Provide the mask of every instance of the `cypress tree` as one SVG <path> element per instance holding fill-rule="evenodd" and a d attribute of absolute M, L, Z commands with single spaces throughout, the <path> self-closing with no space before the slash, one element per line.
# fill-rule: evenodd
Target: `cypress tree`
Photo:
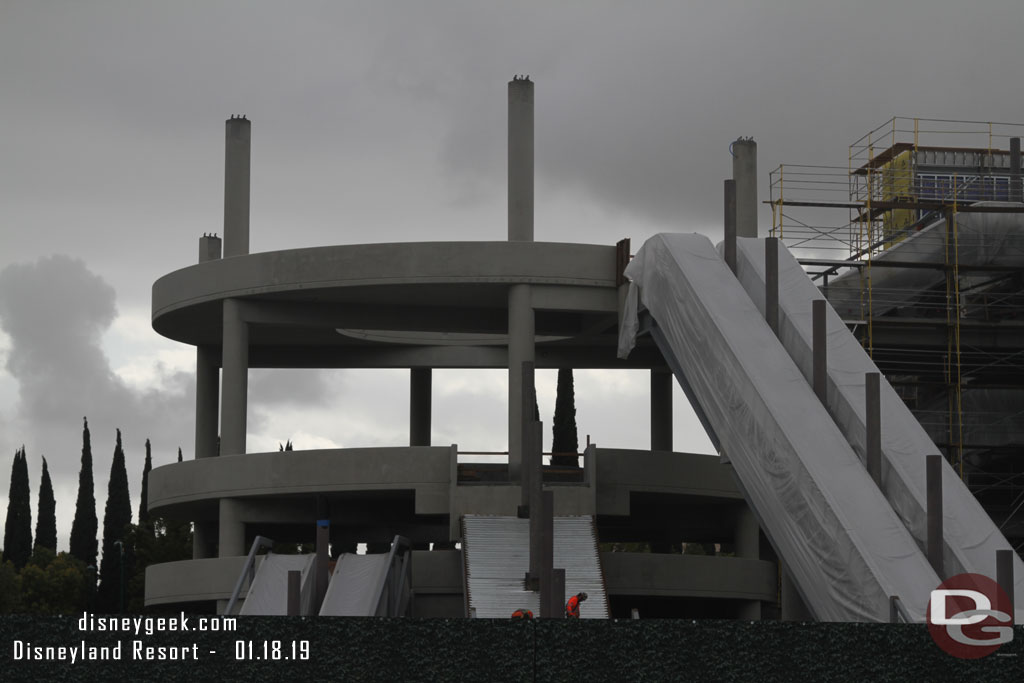
<path fill-rule="evenodd" d="M 140 506 L 138 518 L 140 526 L 146 526 L 150 519 L 148 511 L 148 480 L 149 474 L 152 468 L 151 451 L 151 445 L 148 438 L 145 443 L 146 453 L 142 481 Z"/>
<path fill-rule="evenodd" d="M 70 553 L 88 566 L 96 567 L 98 546 L 97 536 L 98 524 L 96 513 L 90 434 L 87 419 L 83 418 L 84 422 L 81 464 L 75 514 L 70 537 Z"/>
<path fill-rule="evenodd" d="M 102 553 L 100 568 L 100 577 L 101 581 L 98 593 L 98 603 L 100 611 L 113 612 L 118 611 L 120 606 L 122 561 L 127 561 L 127 557 L 121 558 L 125 549 L 117 544 L 125 541 L 132 516 L 125 461 L 120 430 L 116 434 L 116 443 L 110 473 L 104 519 Z"/>
<path fill-rule="evenodd" d="M 560 368 L 558 372 L 556 403 L 552 425 L 553 437 L 552 451 L 553 455 L 552 464 L 556 465 L 573 467 L 578 466 L 578 444 L 574 390 L 573 372 L 571 368 Z"/>
<path fill-rule="evenodd" d="M 12 467 L 4 540 L 4 558 L 12 562 L 17 569 L 23 568 L 30 558 L 32 546 L 30 495 L 25 449 L 23 445 L 20 450 L 16 451 Z"/>
<path fill-rule="evenodd" d="M 183 460 L 181 447 L 180 446 L 178 447 L 177 462 L 181 463 Z"/>
<path fill-rule="evenodd" d="M 50 476 L 45 456 L 42 460 L 43 464 L 38 503 L 38 512 L 35 536 L 35 546 L 48 548 L 56 554 L 57 542 L 55 500 Z"/>

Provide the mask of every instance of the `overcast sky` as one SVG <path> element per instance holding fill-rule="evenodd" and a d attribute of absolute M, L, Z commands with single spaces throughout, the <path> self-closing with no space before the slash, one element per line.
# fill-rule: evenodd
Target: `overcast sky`
<path fill-rule="evenodd" d="M 536 239 L 606 244 L 630 236 L 634 250 L 657 231 L 700 231 L 719 239 L 722 179 L 731 175 L 730 140 L 753 135 L 759 144 L 759 191 L 767 197 L 768 172 L 782 163 L 846 165 L 847 145 L 894 115 L 991 121 L 1024 121 L 1024 91 L 1019 86 L 1023 12 L 1019 0 L 963 2 L 546 2 L 51 2 L 8 0 L 0 5 L 0 461 L 0 509 L 5 510 L 11 458 L 23 443 L 29 456 L 34 528 L 41 459 L 45 454 L 55 480 L 61 548 L 66 550 L 77 486 L 83 415 L 91 420 L 99 518 L 102 514 L 116 427 L 122 428 L 136 513 L 145 438 L 153 439 L 155 465 L 171 463 L 179 445 L 192 458 L 194 350 L 162 339 L 150 329 L 150 288 L 158 276 L 196 262 L 199 235 L 222 231 L 224 118 L 244 113 L 253 121 L 251 251 L 361 242 L 505 238 L 506 82 L 519 73 L 536 81 Z M 407 406 L 408 374 L 400 371 L 253 371 L 250 382 L 249 451 L 267 450 L 291 437 L 298 448 L 404 444 L 408 417 L 393 419 L 392 405 Z M 504 372 L 435 372 L 433 442 L 477 450 L 505 450 Z M 579 432 L 606 446 L 647 447 L 649 422 L 646 374 L 608 371 L 576 374 Z M 706 452 L 709 448 L 677 391 L 675 447 Z M 549 422 L 554 403 L 554 373 L 540 373 L 541 418 Z M 771 214 L 762 210 L 762 234 Z"/>

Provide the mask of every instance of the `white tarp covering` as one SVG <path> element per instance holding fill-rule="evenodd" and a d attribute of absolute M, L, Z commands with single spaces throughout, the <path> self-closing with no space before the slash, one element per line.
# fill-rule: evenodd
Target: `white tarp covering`
<path fill-rule="evenodd" d="M 947 246 L 947 224 L 944 218 L 934 222 L 873 258 L 875 262 L 933 263 L 956 262 L 962 265 L 1011 265 L 1019 263 L 1024 255 L 1024 229 L 1019 214 L 1005 213 L 977 213 L 963 212 L 956 215 L 956 234 Z M 913 302 L 919 293 L 943 281 L 945 274 L 941 269 L 879 267 L 871 269 L 871 312 L 876 316 Z M 866 271 L 862 270 L 849 270 L 828 282 L 828 297 L 831 304 L 843 319 L 863 320 L 867 315 Z M 978 206 L 1022 206 L 1017 202 L 979 202 Z"/>
<path fill-rule="evenodd" d="M 239 613 L 245 615 L 287 615 L 287 577 L 289 571 L 300 571 L 300 614 L 307 615 L 312 614 L 313 588 L 313 565 L 315 556 L 310 554 L 298 555 L 284 555 L 268 553 L 262 559 Z"/>
<path fill-rule="evenodd" d="M 709 240 L 702 235 L 662 234 L 649 238 L 625 271 L 670 347 L 662 350 L 673 355 L 730 460 L 751 507 L 789 569 L 804 601 L 818 620 L 888 622 L 890 595 L 899 595 L 914 621 L 923 621 L 930 592 L 940 581 L 907 531 L 742 287 L 720 258 Z M 635 320 L 623 321 L 619 352 L 622 356 L 632 349 Z M 637 316 L 636 306 L 627 307 L 626 317 Z"/>
<path fill-rule="evenodd" d="M 388 553 L 360 555 L 344 552 L 337 560 L 320 612 L 321 616 L 375 616 L 381 589 L 388 570 Z"/>
<path fill-rule="evenodd" d="M 922 550 L 926 545 L 926 455 L 941 453 L 883 375 L 880 384 L 882 468 L 883 492 Z M 944 568 L 947 575 L 972 572 L 994 577 L 996 550 L 1012 548 L 973 495 L 944 459 L 942 469 L 943 496 Z M 866 462 L 866 426 L 865 374 L 880 371 L 833 309 L 826 305 L 827 370 L 827 395 L 829 411 L 862 462 Z M 779 339 L 810 384 L 813 376 L 812 343 L 812 300 L 824 298 L 791 253 L 780 244 L 779 255 Z M 740 238 L 737 242 L 737 277 L 762 315 L 764 310 L 765 280 L 765 251 L 763 239 Z M 1024 563 L 1014 554 L 1015 595 L 1024 595 Z M 1024 618 L 1024 609 L 1017 610 L 1017 624 Z"/>
<path fill-rule="evenodd" d="M 479 618 L 508 618 L 519 608 L 530 609 L 539 618 L 539 594 L 525 589 L 524 578 L 529 568 L 529 520 L 508 516 L 464 515 L 465 545 L 469 604 Z M 606 619 L 610 617 L 592 516 L 559 516 L 554 518 L 554 568 L 565 568 L 565 586 L 566 598 L 579 592 L 586 592 L 589 598 L 581 604 L 580 618 Z"/>

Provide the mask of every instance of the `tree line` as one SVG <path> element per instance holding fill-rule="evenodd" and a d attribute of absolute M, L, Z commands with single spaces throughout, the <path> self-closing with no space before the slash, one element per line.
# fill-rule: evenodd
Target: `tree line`
<path fill-rule="evenodd" d="M 120 429 L 116 429 L 116 442 L 111 465 L 103 522 L 102 547 L 100 541 L 94 488 L 92 447 L 88 421 L 84 418 L 78 492 L 68 552 L 57 552 L 56 502 L 46 460 L 43 456 L 34 538 L 32 533 L 29 474 L 25 446 L 16 451 L 12 466 L 9 499 L 0 564 L 0 613 L 71 614 L 87 610 L 100 613 L 141 612 L 144 608 L 144 576 L 146 567 L 152 564 L 192 558 L 192 524 L 151 516 L 148 512 L 148 480 L 152 464 L 151 444 L 147 438 L 137 523 L 133 523 L 125 458 Z M 183 460 L 180 447 L 177 461 Z"/>

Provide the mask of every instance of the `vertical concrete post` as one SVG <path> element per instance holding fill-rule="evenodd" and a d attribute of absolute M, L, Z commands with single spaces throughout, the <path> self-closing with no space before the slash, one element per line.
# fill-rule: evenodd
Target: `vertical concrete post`
<path fill-rule="evenodd" d="M 672 386 L 673 376 L 667 368 L 652 368 L 650 372 L 650 402 L 651 424 L 651 451 L 673 451 L 672 398 Z"/>
<path fill-rule="evenodd" d="M 226 299 L 223 303 L 223 332 L 222 355 L 223 378 L 221 413 L 221 453 L 227 455 L 245 454 L 246 445 L 248 346 L 248 325 L 242 318 L 242 303 L 235 299 Z"/>
<path fill-rule="evenodd" d="M 928 455 L 926 462 L 926 504 L 927 526 L 927 557 L 940 580 L 946 580 L 943 563 L 943 508 L 941 455 Z"/>
<path fill-rule="evenodd" d="M 239 502 L 230 498 L 221 498 L 219 502 L 219 540 L 218 557 L 234 557 L 246 554 L 244 545 L 245 535 L 245 527 L 241 517 L 241 506 Z"/>
<path fill-rule="evenodd" d="M 219 386 L 219 361 L 216 348 L 200 344 L 196 351 L 196 425 L 194 454 L 196 459 L 217 456 L 217 441 Z"/>
<path fill-rule="evenodd" d="M 565 601 L 566 603 L 565 585 L 566 577 L 564 568 L 553 568 L 551 576 L 551 616 L 554 618 L 565 618 Z"/>
<path fill-rule="evenodd" d="M 553 492 L 549 490 L 544 490 L 541 497 L 541 516 L 542 521 L 540 583 L 540 591 L 541 617 L 551 618 L 556 615 L 552 613 L 553 553 L 554 540 L 553 519 Z"/>
<path fill-rule="evenodd" d="M 431 446 L 432 380 L 432 368 L 410 368 L 410 446 Z"/>
<path fill-rule="evenodd" d="M 301 603 L 300 599 L 301 595 L 301 572 L 297 570 L 289 570 L 287 574 L 287 616 L 299 616 Z"/>
<path fill-rule="evenodd" d="M 784 563 L 780 563 L 781 574 L 780 583 L 781 620 L 786 621 L 813 621 L 813 615 L 805 604 L 787 567 Z"/>
<path fill-rule="evenodd" d="M 755 141 L 751 138 L 746 139 L 740 138 L 732 143 L 733 165 L 733 179 L 735 183 L 736 207 L 736 227 L 738 236 L 756 238 L 758 234 L 757 173 L 757 146 Z"/>
<path fill-rule="evenodd" d="M 1024 193 L 1022 193 L 1021 158 L 1021 141 L 1019 137 L 1010 138 L 1010 191 L 1009 195 L 1010 201 L 1020 202 Z"/>
<path fill-rule="evenodd" d="M 748 505 L 744 503 L 738 506 L 733 536 L 736 557 L 755 560 L 761 559 L 760 550 L 760 529 L 756 518 Z M 762 616 L 762 607 L 759 599 L 741 602 L 738 618 L 745 620 L 760 620 Z"/>
<path fill-rule="evenodd" d="M 329 548 L 330 526 L 329 519 L 318 519 L 316 533 L 315 582 L 313 612 L 318 614 L 328 587 L 329 577 Z"/>
<path fill-rule="evenodd" d="M 508 83 L 508 241 L 534 241 L 534 83 L 527 78 L 516 77 Z"/>
<path fill-rule="evenodd" d="M 737 244 L 736 205 L 736 181 L 728 178 L 724 183 L 724 253 L 725 261 L 732 272 L 736 273 Z"/>
<path fill-rule="evenodd" d="M 1014 551 L 1010 549 L 1001 549 L 996 551 L 996 578 L 997 582 L 1007 595 L 1009 599 L 1008 612 L 1011 617 L 1011 626 L 1015 621 L 1014 571 L 1013 568 L 1013 561 Z"/>
<path fill-rule="evenodd" d="M 529 285 L 512 285 L 509 290 L 509 345 L 508 349 L 509 363 L 508 433 L 509 449 L 509 472 L 511 482 L 520 481 L 520 470 L 523 453 L 522 435 L 525 421 L 533 420 L 533 406 L 524 412 L 524 390 L 522 368 L 524 363 L 531 363 L 531 368 L 535 358 L 535 321 Z"/>
<path fill-rule="evenodd" d="M 827 391 L 827 341 L 825 307 L 826 302 L 821 299 L 812 300 L 812 383 L 815 394 L 824 407 L 828 408 Z"/>
<path fill-rule="evenodd" d="M 220 238 L 215 235 L 204 234 L 200 239 L 199 244 L 199 261 L 200 263 L 212 260 L 219 260 L 221 257 L 221 252 L 222 242 Z"/>
<path fill-rule="evenodd" d="M 879 488 L 882 487 L 881 470 L 880 379 L 880 373 L 865 373 L 866 424 L 866 462 L 868 473 Z"/>
<path fill-rule="evenodd" d="M 243 117 L 232 117 L 226 121 L 224 216 L 224 253 L 225 257 L 249 254 L 250 172 L 250 156 L 251 122 Z"/>
<path fill-rule="evenodd" d="M 779 333 L 779 299 L 778 276 L 778 238 L 766 238 L 765 243 L 765 315 L 767 323 L 777 337 Z"/>
<path fill-rule="evenodd" d="M 535 390 L 535 367 L 532 361 L 521 362 L 519 367 L 520 387 L 519 401 L 521 418 L 517 426 L 521 444 L 520 480 L 521 495 L 520 504 L 528 509 L 532 505 L 534 492 L 541 484 L 541 460 L 542 442 L 535 443 L 536 420 L 534 420 Z"/>

